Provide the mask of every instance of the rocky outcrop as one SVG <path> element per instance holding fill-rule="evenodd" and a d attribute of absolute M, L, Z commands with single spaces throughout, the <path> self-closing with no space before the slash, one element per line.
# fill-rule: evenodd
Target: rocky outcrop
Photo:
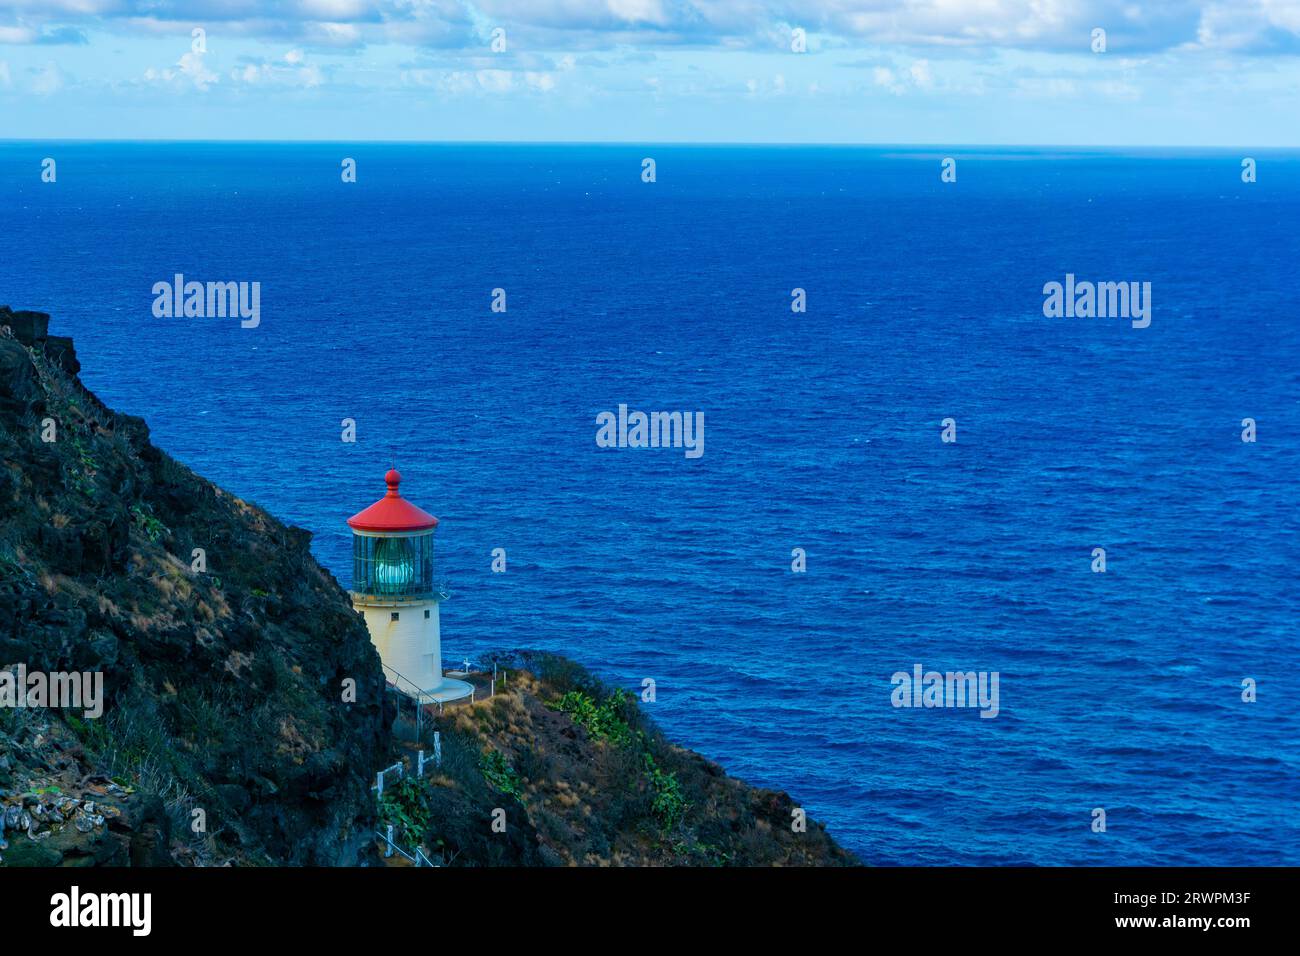
<path fill-rule="evenodd" d="M 3 863 L 354 863 L 373 826 L 372 772 L 388 757 L 391 710 L 385 711 L 382 671 L 361 618 L 352 610 L 346 594 L 309 553 L 310 535 L 223 491 L 154 447 L 144 421 L 106 408 L 76 377 L 80 367 L 71 340 L 49 335 L 47 314 L 0 310 L 0 666 L 24 664 L 29 671 L 102 673 L 104 710 L 98 718 L 77 710 L 0 707 L 0 802 L 37 825 L 4 831 Z"/>
<path fill-rule="evenodd" d="M 395 826 L 395 840 L 413 856 L 417 845 L 431 861 L 449 866 L 851 866 L 860 863 L 786 793 L 755 787 L 728 775 L 717 764 L 666 739 L 631 694 L 604 685 L 581 666 L 560 656 L 530 650 L 493 655 L 500 677 L 492 686 L 492 673 L 471 676 L 478 688 L 477 701 L 424 717 L 421 741 L 412 741 L 403 778 L 386 788 L 380 807 L 382 824 Z M 432 756 L 434 731 L 438 732 L 441 763 L 419 776 L 418 748 Z M 380 859 L 401 865 L 403 858 L 395 854 Z M 405 710 L 398 729 L 410 729 Z"/>

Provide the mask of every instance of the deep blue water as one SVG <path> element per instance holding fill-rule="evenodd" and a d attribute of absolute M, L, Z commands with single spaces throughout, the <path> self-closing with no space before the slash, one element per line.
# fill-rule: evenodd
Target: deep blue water
<path fill-rule="evenodd" d="M 448 659 L 513 645 L 558 649 L 626 687 L 657 680 L 653 714 L 672 736 L 752 782 L 787 790 L 865 860 L 879 864 L 1300 864 L 1296 478 L 1300 475 L 1299 154 L 1259 153 L 1259 182 L 1240 183 L 1240 154 L 934 149 L 0 143 L 0 192 L 5 210 L 0 301 L 53 313 L 53 332 L 75 336 L 87 384 L 112 406 L 148 418 L 156 443 L 228 489 L 315 533 L 315 553 L 346 585 L 350 552 L 344 519 L 382 494 L 382 473 L 396 461 L 406 495 L 440 517 L 438 557 L 455 594 L 442 613 Z M 243 330 L 236 319 L 154 319 L 150 287 L 178 271 L 192 279 L 261 281 L 261 327 Z M 1116 319 L 1044 319 L 1042 285 L 1070 272 L 1083 279 L 1151 281 L 1154 313 L 1147 330 Z M 918 663 L 927 669 L 999 671 L 1001 713 L 892 708 L 890 675 Z M 597 449 L 594 416 L 623 402 L 635 409 L 704 411 L 706 451 Z M 958 183 L 940 183 L 939 159 L 958 157 Z M 340 183 L 342 157 L 358 159 L 359 182 Z M 42 157 L 57 158 L 57 184 L 39 182 Z M 790 573 L 791 548 L 807 549 L 808 573 Z M 508 573 L 489 573 L 494 547 L 507 549 Z M 342 418 L 357 419 L 358 443 L 340 442 Z M 794 286 L 808 290 L 807 314 L 789 310 Z M 657 183 L 640 182 L 642 157 L 657 159 Z M 1258 443 L 1240 441 L 1242 418 L 1258 420 Z M 940 421 L 956 418 L 958 443 L 940 442 Z M 507 289 L 507 313 L 489 311 L 492 288 Z M 1091 573 L 1091 550 L 1107 548 L 1107 573 Z M 1107 833 L 1090 832 L 1092 808 L 1106 808 Z M 1244 677 L 1258 681 L 1258 702 L 1240 701 Z"/>

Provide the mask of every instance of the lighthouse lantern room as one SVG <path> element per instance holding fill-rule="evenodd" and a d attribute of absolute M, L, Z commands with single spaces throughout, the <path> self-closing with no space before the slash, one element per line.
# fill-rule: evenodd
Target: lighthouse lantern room
<path fill-rule="evenodd" d="M 446 596 L 434 581 L 433 537 L 439 520 L 400 496 L 401 474 L 392 469 L 385 476 L 387 491 L 384 497 L 346 521 L 353 531 L 353 578 L 351 596 L 354 607 L 362 613 L 385 668 L 388 682 L 417 699 L 444 702 L 471 695 L 472 687 L 467 682 L 444 678 L 441 665 L 440 623 L 439 606 Z"/>

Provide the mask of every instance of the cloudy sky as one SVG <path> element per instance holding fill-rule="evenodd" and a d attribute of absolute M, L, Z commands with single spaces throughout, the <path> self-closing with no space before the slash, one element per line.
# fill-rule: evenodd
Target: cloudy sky
<path fill-rule="evenodd" d="M 0 138 L 318 139 L 497 140 L 1300 146 L 1300 0 L 1125 2 L 1121 0 L 394 0 L 0 0 Z M 1105 30 L 1105 52 L 1094 52 L 1096 30 Z"/>

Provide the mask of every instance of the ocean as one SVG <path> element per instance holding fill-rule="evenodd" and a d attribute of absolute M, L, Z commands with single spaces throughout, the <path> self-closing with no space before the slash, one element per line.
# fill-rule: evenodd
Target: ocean
<path fill-rule="evenodd" d="M 1300 475 L 1300 325 L 1296 314 L 1300 153 L 930 148 L 0 142 L 0 192 L 9 224 L 0 263 L 0 303 L 52 312 L 52 333 L 74 336 L 86 384 L 114 408 L 145 417 L 159 446 L 225 488 L 314 533 L 314 553 L 347 586 L 351 551 L 345 519 L 382 495 L 385 469 L 399 467 L 404 495 L 439 517 L 437 560 L 453 594 L 442 610 L 443 649 L 449 663 L 504 647 L 558 650 L 631 690 L 653 678 L 656 700 L 644 705 L 670 736 L 752 783 L 785 790 L 866 862 L 881 865 L 1300 865 L 1296 478 Z M 260 319 L 154 317 L 152 287 L 180 273 L 188 280 L 260 282 Z M 628 409 L 704 414 L 704 451 L 597 447 L 597 414 Z M 892 675 L 914 669 L 999 673 L 999 710 L 894 707 Z M 1044 284 L 1076 280 L 1150 283 L 1150 326 L 1120 318 L 1044 317 Z M 1241 181 L 1245 155 L 1258 161 L 1258 182 Z M 957 182 L 941 181 L 943 158 L 956 158 Z M 57 182 L 41 182 L 43 158 L 55 159 Z M 343 159 L 356 160 L 356 183 L 341 181 Z M 491 572 L 495 548 L 505 548 L 507 572 Z M 804 289 L 807 311 L 792 312 L 792 289 Z M 343 419 L 356 421 L 356 442 L 341 441 Z M 642 159 L 655 159 L 655 182 L 642 182 Z"/>

